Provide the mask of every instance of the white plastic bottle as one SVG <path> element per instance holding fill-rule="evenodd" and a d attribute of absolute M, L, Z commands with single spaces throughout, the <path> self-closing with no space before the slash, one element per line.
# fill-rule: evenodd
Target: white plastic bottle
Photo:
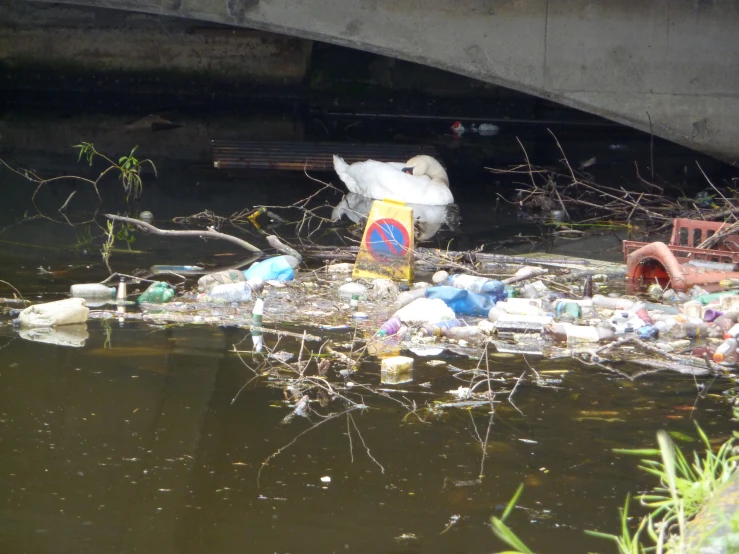
<path fill-rule="evenodd" d="M 737 359 L 737 350 L 738 346 L 737 340 L 733 338 L 729 338 L 724 341 L 716 350 L 713 358 L 714 362 L 727 365 L 736 363 Z"/>
<path fill-rule="evenodd" d="M 89 299 L 113 299 L 116 294 L 116 288 L 107 286 L 99 283 L 85 283 L 83 284 L 75 284 L 70 287 L 70 294 L 72 297 Z"/>

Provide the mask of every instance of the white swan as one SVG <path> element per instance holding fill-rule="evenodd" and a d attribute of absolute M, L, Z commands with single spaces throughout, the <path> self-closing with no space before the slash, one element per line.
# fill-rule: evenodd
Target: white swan
<path fill-rule="evenodd" d="M 425 205 L 410 203 L 405 204 L 413 209 L 414 222 L 417 226 L 416 241 L 422 241 L 429 240 L 436 235 L 443 225 L 449 221 L 448 212 L 453 205 Z M 365 223 L 374 200 L 352 192 L 345 195 L 337 206 L 333 207 L 331 219 L 337 222 L 343 215 L 355 223 Z"/>
<path fill-rule="evenodd" d="M 404 164 L 392 162 L 388 163 L 370 160 L 349 165 L 341 157 L 333 156 L 335 171 L 351 192 L 375 199 L 394 199 L 409 203 L 429 205 L 446 205 L 454 202 L 453 196 L 449 188 L 448 176 L 439 162 L 431 156 L 421 155 L 411 158 Z"/>

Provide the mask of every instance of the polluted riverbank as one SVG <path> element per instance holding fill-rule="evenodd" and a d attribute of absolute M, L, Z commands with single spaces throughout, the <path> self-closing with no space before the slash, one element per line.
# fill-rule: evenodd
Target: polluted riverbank
<path fill-rule="evenodd" d="M 723 300 L 702 306 L 700 291 L 649 290 L 625 291 L 625 263 L 605 264 L 560 255 L 503 257 L 493 251 L 414 249 L 415 280 L 407 285 L 351 277 L 356 248 L 323 246 L 303 239 L 313 228 L 285 239 L 304 258 L 291 281 L 268 280 L 246 300 L 214 299 L 199 283 L 207 253 L 239 250 L 215 239 L 156 237 L 130 223 L 114 230 L 119 249 L 111 252 L 110 298 L 85 300 L 90 313 L 84 331 L 69 338 L 71 348 L 53 344 L 53 337 L 37 328 L 13 330 L 8 313 L 2 329 L 7 359 L 4 419 L 17 429 L 0 465 L 23 484 L 6 483 L 6 492 L 22 510 L 14 517 L 13 543 L 27 547 L 81 538 L 105 550 L 117 535 L 127 548 L 196 550 L 204 547 L 232 551 L 247 545 L 279 551 L 320 550 L 475 551 L 496 548 L 488 523 L 523 481 L 527 490 L 509 522 L 536 551 L 603 550 L 603 542 L 583 535 L 585 529 L 616 529 L 617 511 L 628 491 L 649 484 L 631 459 L 612 452 L 613 448 L 652 447 L 657 429 L 669 429 L 677 442 L 695 437 L 692 419 L 700 420 L 712 437 L 725 437 L 729 431 L 730 366 L 717 363 L 711 351 L 725 341 L 693 332 L 717 327 L 703 318 Z M 40 304 L 66 297 L 72 284 L 93 284 L 109 274 L 97 250 L 102 235 L 89 243 L 96 265 L 53 273 L 75 262 L 62 257 L 21 266 L 11 281 L 28 303 Z M 502 283 L 506 295 L 483 301 L 446 281 L 457 274 Z M 433 322 L 402 313 L 396 330 L 397 301 L 410 295 L 438 306 Z M 235 221 L 249 232 L 238 235 L 261 249 L 266 260 L 291 254 L 268 250 L 249 218 L 260 210 L 248 209 Z M 213 215 L 199 219 L 154 221 L 160 229 L 229 228 Z M 153 281 L 169 283 L 157 287 L 169 303 L 136 302 Z M 660 337 L 636 335 L 648 325 L 664 332 Z M 274 223 L 266 212 L 253 218 L 264 228 Z M 25 295 L 28 275 L 33 274 L 34 295 Z M 126 299 L 115 299 L 123 276 Z M 497 283 L 478 289 L 498 294 Z M 639 301 L 653 322 L 645 325 Z M 33 525 L 43 510 L 46 525 Z M 239 274 L 254 262 L 237 263 Z M 472 306 L 473 316 L 456 310 Z M 7 304 L 20 312 L 24 302 Z M 46 338 L 33 342 L 22 334 Z"/>

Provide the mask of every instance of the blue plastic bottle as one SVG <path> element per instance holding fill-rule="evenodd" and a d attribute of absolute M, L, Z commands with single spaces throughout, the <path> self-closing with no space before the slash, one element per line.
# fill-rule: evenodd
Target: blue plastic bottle
<path fill-rule="evenodd" d="M 299 260 L 293 256 L 284 255 L 271 258 L 255 263 L 248 269 L 243 272 L 247 279 L 260 278 L 265 281 L 271 280 L 284 281 L 288 281 L 294 279 L 294 268 L 299 265 Z"/>
<path fill-rule="evenodd" d="M 452 274 L 442 283 L 444 285 L 466 290 L 475 293 L 487 296 L 494 297 L 496 301 L 501 301 L 507 299 L 507 292 L 505 289 L 505 284 L 500 281 L 481 277 L 463 274 Z"/>
<path fill-rule="evenodd" d="M 495 306 L 496 300 L 493 296 L 489 296 L 475 293 L 467 290 L 448 286 L 439 286 L 426 288 L 425 296 L 432 299 L 437 298 L 442 300 L 458 314 L 482 317 L 486 317 L 491 308 Z"/>

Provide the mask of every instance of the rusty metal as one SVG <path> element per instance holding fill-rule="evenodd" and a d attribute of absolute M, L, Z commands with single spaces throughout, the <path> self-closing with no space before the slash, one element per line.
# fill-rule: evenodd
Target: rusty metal
<path fill-rule="evenodd" d="M 659 242 L 650 243 L 630 241 L 624 241 L 623 248 L 627 269 L 627 278 L 635 281 L 668 283 L 673 289 L 684 291 L 697 284 L 710 291 L 718 289 L 718 283 L 722 280 L 731 278 L 738 279 L 739 275 L 739 235 L 728 235 L 714 248 L 696 248 L 704 241 L 729 225 L 724 223 L 678 218 L 673 221 L 673 229 L 669 245 Z M 734 271 L 717 270 L 715 264 L 728 264 L 735 267 Z M 703 263 L 704 267 L 692 265 L 691 262 Z"/>
<path fill-rule="evenodd" d="M 332 142 L 278 142 L 222 140 L 211 140 L 214 167 L 218 169 L 271 169 L 293 171 L 333 171 L 333 154 L 340 155 L 348 164 L 369 159 L 403 162 L 416 155 L 423 154 L 438 156 L 437 150 L 434 146 L 402 144 L 344 143 Z"/>

